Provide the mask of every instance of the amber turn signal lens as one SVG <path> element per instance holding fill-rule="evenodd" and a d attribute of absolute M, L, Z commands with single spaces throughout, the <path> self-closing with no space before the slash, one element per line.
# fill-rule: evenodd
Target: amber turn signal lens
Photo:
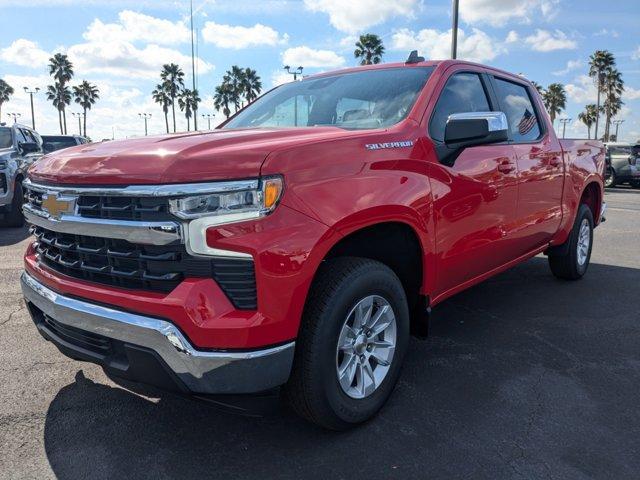
<path fill-rule="evenodd" d="M 265 181 L 264 190 L 264 204 L 265 208 L 270 210 L 274 207 L 278 200 L 281 194 L 282 190 L 282 183 L 281 179 L 269 179 Z"/>

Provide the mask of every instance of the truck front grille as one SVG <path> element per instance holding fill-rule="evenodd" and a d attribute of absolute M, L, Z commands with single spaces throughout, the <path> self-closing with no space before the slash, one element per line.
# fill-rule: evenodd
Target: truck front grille
<path fill-rule="evenodd" d="M 183 245 L 158 246 L 135 244 L 122 240 L 59 233 L 40 227 L 34 227 L 33 232 L 36 238 L 35 246 L 40 262 L 58 272 L 75 278 L 122 288 L 170 292 L 186 277 L 200 277 L 213 278 L 225 293 L 236 308 L 243 309 L 257 309 L 257 299 L 254 266 L 253 261 L 242 259 L 203 258 L 189 255 Z"/>

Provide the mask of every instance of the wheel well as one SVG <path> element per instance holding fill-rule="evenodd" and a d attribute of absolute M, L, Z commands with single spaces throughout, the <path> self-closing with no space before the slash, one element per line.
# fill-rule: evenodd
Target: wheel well
<path fill-rule="evenodd" d="M 423 255 L 420 242 L 414 230 L 404 223 L 388 222 L 373 225 L 354 232 L 339 241 L 326 255 L 325 260 L 338 257 L 349 256 L 369 258 L 380 262 L 391 268 L 401 281 L 405 291 L 413 321 L 416 313 L 424 313 L 427 306 L 427 299 L 419 294 L 423 278 Z"/>
<path fill-rule="evenodd" d="M 588 184 L 585 188 L 583 192 L 580 200 L 580 204 L 585 204 L 589 207 L 591 211 L 593 216 L 594 222 L 597 222 L 601 206 L 601 200 L 600 189 L 596 181 Z"/>

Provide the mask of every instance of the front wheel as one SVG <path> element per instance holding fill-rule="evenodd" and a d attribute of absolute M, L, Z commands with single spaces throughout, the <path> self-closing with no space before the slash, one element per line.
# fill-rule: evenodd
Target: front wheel
<path fill-rule="evenodd" d="M 590 260 L 593 243 L 593 234 L 594 222 L 591 210 L 587 205 L 581 204 L 573 227 L 565 248 L 561 249 L 561 252 L 549 254 L 549 262 L 552 273 L 559 278 L 569 280 L 575 280 L 579 279 L 586 273 Z"/>
<path fill-rule="evenodd" d="M 607 188 L 611 188 L 615 186 L 617 181 L 615 172 L 612 167 L 611 169 L 609 166 L 608 171 L 608 175 L 605 176 L 604 185 Z"/>
<path fill-rule="evenodd" d="M 4 214 L 4 218 L 0 220 L 0 226 L 11 227 L 22 227 L 24 224 L 24 218 L 22 210 L 22 206 L 24 202 L 24 195 L 21 182 L 17 181 L 15 187 L 10 211 Z"/>
<path fill-rule="evenodd" d="M 294 364 L 290 379 L 285 388 L 285 395 L 296 412 L 308 420 L 328 429 L 343 430 L 368 420 L 382 407 L 393 390 L 398 379 L 409 336 L 409 315 L 406 297 L 401 282 L 392 270 L 382 263 L 368 259 L 345 257 L 331 260 L 322 265 L 311 290 L 297 342 Z"/>

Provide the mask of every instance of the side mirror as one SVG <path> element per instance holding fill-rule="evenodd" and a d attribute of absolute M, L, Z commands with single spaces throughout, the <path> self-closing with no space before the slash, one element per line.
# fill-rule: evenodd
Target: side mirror
<path fill-rule="evenodd" d="M 20 142 L 19 144 L 19 148 L 23 154 L 36 153 L 40 151 L 40 148 L 38 144 L 34 142 Z"/>
<path fill-rule="evenodd" d="M 452 114 L 448 118 L 445 129 L 444 145 L 440 150 L 440 159 L 443 164 L 451 166 L 457 157 L 465 148 L 475 146 L 503 142 L 508 140 L 508 122 L 506 116 L 503 112 L 469 112 Z"/>

